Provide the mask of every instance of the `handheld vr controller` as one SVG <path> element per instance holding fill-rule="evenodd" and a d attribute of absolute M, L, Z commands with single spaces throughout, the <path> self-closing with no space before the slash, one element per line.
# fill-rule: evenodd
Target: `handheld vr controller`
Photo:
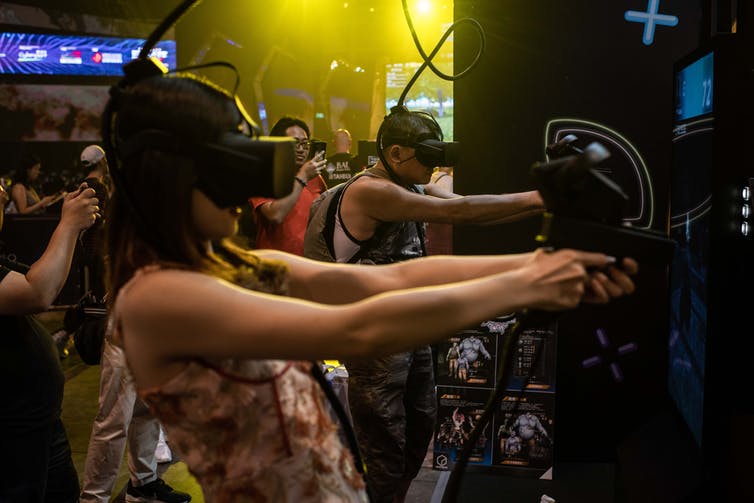
<path fill-rule="evenodd" d="M 602 252 L 619 258 L 629 256 L 643 264 L 661 266 L 667 266 L 672 259 L 674 244 L 665 234 L 653 230 L 633 228 L 623 224 L 622 218 L 628 197 L 617 184 L 593 168 L 608 157 L 609 153 L 600 143 L 592 143 L 582 150 L 575 146 L 576 136 L 568 135 L 557 143 L 548 146 L 547 153 L 555 159 L 547 162 L 535 162 L 530 171 L 544 200 L 546 209 L 541 230 L 536 240 L 544 246 L 559 248 L 567 247 Z"/>

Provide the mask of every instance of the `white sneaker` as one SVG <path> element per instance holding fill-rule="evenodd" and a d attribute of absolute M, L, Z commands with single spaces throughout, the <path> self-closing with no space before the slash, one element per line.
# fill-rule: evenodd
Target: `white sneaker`
<path fill-rule="evenodd" d="M 172 461 L 172 452 L 167 443 L 163 431 L 161 427 L 158 442 L 155 451 L 155 456 L 157 463 L 168 463 Z"/>

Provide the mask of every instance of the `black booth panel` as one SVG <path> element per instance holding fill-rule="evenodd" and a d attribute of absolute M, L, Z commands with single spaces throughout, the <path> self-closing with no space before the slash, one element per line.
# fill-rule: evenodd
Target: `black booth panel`
<path fill-rule="evenodd" d="M 605 144 L 612 155 L 609 175 L 628 191 L 634 208 L 643 212 L 636 225 L 666 232 L 670 173 L 673 96 L 673 63 L 700 43 L 704 35 L 704 1 L 661 0 L 659 12 L 679 17 L 676 27 L 656 26 L 652 44 L 642 44 L 643 24 L 625 21 L 626 10 L 647 10 L 646 1 L 608 2 L 589 1 L 455 0 L 456 19 L 472 16 L 485 28 L 487 44 L 479 66 L 454 84 L 455 110 L 454 138 L 462 145 L 461 163 L 454 172 L 455 192 L 466 194 L 524 191 L 535 188 L 529 169 L 533 162 L 545 160 L 545 146 L 559 129 Z M 638 441 L 636 435 L 667 410 L 667 269 L 644 266 L 637 280 L 637 294 L 605 306 L 586 307 L 561 316 L 558 327 L 555 440 L 555 478 L 560 464 L 613 462 Z M 455 227 L 453 249 L 457 254 L 511 252 L 534 249 L 540 221 L 536 217 L 519 223 L 488 227 Z M 478 36 L 469 29 L 459 29 L 454 37 L 456 71 L 466 67 L 478 49 Z M 617 478 L 635 481 L 643 459 L 624 455 L 629 465 L 621 466 Z M 632 179 L 630 166 L 640 166 Z"/>
<path fill-rule="evenodd" d="M 679 24 L 674 27 L 657 26 L 652 46 L 642 44 L 642 25 L 624 21 L 625 11 L 646 9 L 646 2 L 543 1 L 511 0 L 494 1 L 455 0 L 456 18 L 471 17 L 479 21 L 485 31 L 487 44 L 478 66 L 455 83 L 454 94 L 456 102 L 454 138 L 462 144 L 461 163 L 454 172 L 454 186 L 458 193 L 466 194 L 528 190 L 534 188 L 528 169 L 533 162 L 544 160 L 545 134 L 551 121 L 576 120 L 571 124 L 558 123 L 562 128 L 583 126 L 583 120 L 609 130 L 608 135 L 618 135 L 637 151 L 624 154 L 640 158 L 648 173 L 639 173 L 642 178 L 650 178 L 653 200 L 651 228 L 665 230 L 669 176 L 673 81 L 672 66 L 674 61 L 699 44 L 703 1 L 663 0 L 659 10 L 679 17 Z M 504 251 L 532 246 L 532 235 L 508 231 L 505 225 L 498 231 L 484 233 L 484 244 L 475 230 L 459 229 L 454 249 L 466 254 L 488 246 Z M 475 55 L 479 45 L 476 33 L 467 28 L 459 28 L 454 38 L 456 70 L 464 68 Z M 619 146 L 606 145 L 614 155 L 608 162 L 619 162 Z M 621 184 L 633 186 L 635 182 L 616 174 Z M 583 132 L 576 135 L 596 141 L 597 136 Z"/>

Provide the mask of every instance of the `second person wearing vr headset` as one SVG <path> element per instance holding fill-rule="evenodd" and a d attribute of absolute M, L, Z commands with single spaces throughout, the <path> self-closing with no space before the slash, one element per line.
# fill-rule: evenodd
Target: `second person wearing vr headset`
<path fill-rule="evenodd" d="M 494 224 L 518 220 L 544 211 L 543 200 L 537 191 L 495 195 L 460 196 L 429 182 L 435 166 L 452 162 L 454 144 L 443 144 L 441 128 L 430 114 L 397 109 L 386 117 L 378 132 L 379 162 L 350 180 L 342 189 L 338 209 L 325 218 L 334 218 L 335 222 L 322 222 L 324 211 L 311 220 L 305 239 L 305 256 L 319 260 L 371 264 L 386 264 L 427 256 L 424 222 L 448 224 Z M 349 403 L 356 433 L 367 464 L 367 480 L 374 493 L 376 503 L 402 502 L 411 483 L 420 470 L 433 434 L 436 412 L 432 355 L 428 344 L 418 348 L 378 358 L 344 360 L 349 376 Z M 333 256 L 326 252 L 323 224 L 334 230 L 331 241 Z"/>
<path fill-rule="evenodd" d="M 367 266 L 324 263 L 276 250 L 242 251 L 228 242 L 240 217 L 236 207 L 256 195 L 272 195 L 262 187 L 273 165 L 230 164 L 204 152 L 230 133 L 237 138 L 242 119 L 230 95 L 189 75 L 146 77 L 113 94 L 103 125 L 103 138 L 110 138 L 117 161 L 110 164 L 116 186 L 108 220 L 109 286 L 112 302 L 112 340 L 123 348 L 139 394 L 165 427 L 174 448 L 197 478 L 208 501 L 353 502 L 367 500 L 358 449 L 344 444 L 326 405 L 327 383 L 317 379 L 315 360 L 327 357 L 353 359 L 405 352 L 445 338 L 467 326 L 527 307 L 546 310 L 571 309 L 583 301 L 604 302 L 634 290 L 633 282 L 627 273 L 610 268 L 611 259 L 603 254 L 567 250 L 496 256 L 434 257 L 380 266 Z M 587 272 L 588 268 L 609 268 L 609 273 Z M 232 145 L 225 140 L 223 152 L 231 155 Z M 626 269 L 635 273 L 637 264 L 630 260 Z M 252 140 L 234 142 L 249 148 Z"/>

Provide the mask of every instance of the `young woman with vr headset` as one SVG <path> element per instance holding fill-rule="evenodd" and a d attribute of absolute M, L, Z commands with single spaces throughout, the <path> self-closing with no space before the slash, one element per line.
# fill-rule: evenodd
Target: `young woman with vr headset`
<path fill-rule="evenodd" d="M 109 290 L 112 296 L 110 340 L 124 348 L 138 392 L 165 427 L 172 445 L 201 484 L 207 500 L 236 501 L 252 496 L 275 501 L 366 501 L 367 495 L 357 447 L 344 444 L 326 405 L 326 390 L 312 361 L 324 358 L 350 359 L 389 354 L 447 338 L 458 330 L 509 312 L 525 309 L 565 310 L 586 302 L 603 303 L 632 291 L 636 263 L 628 258 L 620 270 L 607 255 L 570 250 L 494 256 L 439 256 L 380 266 L 323 263 L 273 250 L 243 251 L 226 241 L 235 232 L 240 204 L 252 196 L 269 194 L 280 174 L 272 168 L 284 160 L 254 154 L 256 140 L 242 138 L 243 119 L 230 93 L 188 74 L 150 76 L 115 92 L 106 117 L 107 148 L 116 184 L 108 219 Z M 243 173 L 243 156 L 256 158 Z"/>

